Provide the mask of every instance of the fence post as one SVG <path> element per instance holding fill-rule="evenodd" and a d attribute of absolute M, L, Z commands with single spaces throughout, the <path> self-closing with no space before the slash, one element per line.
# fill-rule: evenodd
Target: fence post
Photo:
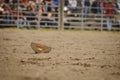
<path fill-rule="evenodd" d="M 17 23 L 17 28 L 19 28 L 19 8 L 18 8 L 20 3 L 19 2 L 21 1 L 17 0 L 17 4 L 15 4 L 15 7 L 17 5 L 17 21 L 16 19 Z"/>
<path fill-rule="evenodd" d="M 102 2 L 101 9 L 101 29 L 100 29 L 102 32 L 103 28 L 103 23 L 104 13 L 103 9 L 104 10 L 103 4 Z"/>
<path fill-rule="evenodd" d="M 59 30 L 63 30 L 64 29 L 63 22 L 63 8 L 64 4 L 63 6 L 64 0 L 58 0 L 60 1 L 59 6 Z"/>
<path fill-rule="evenodd" d="M 81 26 L 81 30 L 84 30 L 84 7 L 83 6 L 81 7 L 82 11 L 81 10 L 82 14 L 81 12 L 82 17 L 80 18 L 82 18 L 81 22 L 82 20 Z"/>
<path fill-rule="evenodd" d="M 17 23 L 17 28 L 20 28 L 20 23 L 19 25 L 20 18 L 19 14 L 20 14 L 19 8 L 20 4 L 20 0 L 17 1 L 17 4 L 14 5 L 17 6 L 17 21 L 16 19 Z"/>

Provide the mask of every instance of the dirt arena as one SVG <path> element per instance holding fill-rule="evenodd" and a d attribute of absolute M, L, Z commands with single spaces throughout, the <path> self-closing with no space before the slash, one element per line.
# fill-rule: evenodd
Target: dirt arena
<path fill-rule="evenodd" d="M 0 80 L 120 80 L 120 32 L 112 32 L 102 31 L 104 32 L 96 31 L 67 31 L 47 30 L 36 30 L 16 29 L 0 29 Z M 35 54 L 33 50 L 32 50 L 30 46 L 31 42 L 35 42 L 44 44 L 48 46 L 53 47 L 52 48 L 51 52 L 47 53 L 45 53 Z"/>

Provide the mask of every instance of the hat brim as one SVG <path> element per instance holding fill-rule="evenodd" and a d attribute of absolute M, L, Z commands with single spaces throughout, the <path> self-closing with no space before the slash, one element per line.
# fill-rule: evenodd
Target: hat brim
<path fill-rule="evenodd" d="M 51 51 L 51 47 L 49 47 L 45 45 L 37 43 L 31 43 L 31 47 L 35 52 L 36 53 L 49 53 Z"/>

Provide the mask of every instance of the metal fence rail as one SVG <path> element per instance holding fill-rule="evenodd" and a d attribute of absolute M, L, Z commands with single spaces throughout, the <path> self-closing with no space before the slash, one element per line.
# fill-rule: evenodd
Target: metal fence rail
<path fill-rule="evenodd" d="M 18 2 L 13 4 L 9 4 L 9 3 L 6 5 L 14 6 L 15 8 L 9 11 L 9 13 L 8 14 L 6 10 L 6 13 L 2 14 L 0 12 L 0 27 L 3 26 L 17 26 L 17 28 L 35 28 L 39 29 L 40 28 L 44 28 L 48 27 L 50 28 L 67 29 L 82 29 L 80 30 L 87 29 L 94 29 L 103 30 L 107 30 L 106 14 L 105 16 L 104 11 L 102 11 L 99 13 L 94 13 L 90 11 L 87 15 L 84 11 L 85 9 L 85 8 L 81 6 L 77 6 L 76 9 L 77 10 L 65 10 L 64 0 L 60 0 L 60 1 L 59 5 L 50 5 L 36 4 L 36 10 L 34 11 L 32 11 L 23 7 L 23 4 L 18 1 Z M 112 30 L 120 30 L 120 25 L 114 20 L 114 16 L 118 14 L 114 14 L 113 18 L 109 19 L 111 20 L 112 28 Z M 44 11 L 42 11 L 40 10 L 41 6 L 44 6 L 46 10 Z M 98 7 L 90 7 L 93 9 L 98 9 Z M 51 8 L 51 11 L 48 10 L 48 7 Z M 103 6 L 101 10 L 104 10 L 104 8 Z M 88 17 L 85 17 L 86 16 Z"/>
<path fill-rule="evenodd" d="M 3 15 L 1 12 L 0 15 L 0 27 L 3 26 L 3 27 L 10 26 L 17 26 L 17 28 L 24 28 L 22 27 L 31 28 L 35 28 L 39 29 L 37 28 L 49 27 L 58 28 L 59 24 L 59 4 L 58 6 L 54 5 L 50 5 L 46 6 L 42 4 L 34 4 L 36 5 L 32 7 L 35 7 L 35 11 L 29 10 L 28 10 L 22 6 L 24 5 L 18 1 L 20 0 L 17 1 L 19 2 L 12 4 L 7 3 L 6 5 L 9 6 L 15 6 L 14 10 L 10 10 L 9 13 L 5 13 L 5 15 L 4 12 L 7 12 L 7 10 L 5 11 L 3 11 Z M 40 11 L 42 10 L 40 9 L 42 5 L 47 9 L 44 11 Z M 47 10 L 48 7 L 51 8 L 51 11 L 49 11 Z M 55 10 L 56 8 L 56 12 Z"/>
<path fill-rule="evenodd" d="M 65 11 L 64 10 L 63 16 L 64 14 L 63 23 L 64 29 L 67 29 L 65 28 L 70 29 L 83 29 L 81 30 L 86 29 L 94 29 L 103 30 L 107 30 L 107 25 L 106 18 L 107 20 L 105 13 L 101 12 L 102 13 L 94 13 L 90 12 L 88 13 L 86 18 L 84 18 L 85 13 L 84 12 L 84 7 L 77 7 L 78 10 L 79 8 L 79 12 L 73 12 L 69 10 Z M 120 27 L 117 21 L 115 21 L 114 16 L 116 15 L 118 14 L 113 14 L 115 15 L 109 20 L 111 20 L 112 28 L 111 30 L 120 30 Z M 90 7 L 96 9 L 99 7 Z"/>

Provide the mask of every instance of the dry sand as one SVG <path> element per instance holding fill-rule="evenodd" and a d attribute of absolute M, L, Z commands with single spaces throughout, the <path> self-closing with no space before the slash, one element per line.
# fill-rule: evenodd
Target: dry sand
<path fill-rule="evenodd" d="M 120 33 L 118 32 L 109 32 L 89 31 L 67 31 L 47 30 L 28 30 L 22 29 L 24 30 L 18 29 L 0 29 L 0 80 L 120 80 Z M 35 42 L 44 44 L 48 46 L 53 47 L 52 48 L 51 52 L 47 53 L 45 53 L 35 54 L 33 50 L 32 50 L 30 46 L 31 42 Z"/>

